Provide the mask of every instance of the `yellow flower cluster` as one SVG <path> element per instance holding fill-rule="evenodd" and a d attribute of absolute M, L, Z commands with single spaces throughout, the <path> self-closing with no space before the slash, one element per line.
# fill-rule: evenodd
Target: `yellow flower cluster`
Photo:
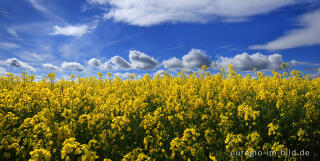
<path fill-rule="evenodd" d="M 204 66 L 201 71 L 188 75 L 182 71 L 176 76 L 171 76 L 167 73 L 162 76 L 158 75 L 153 78 L 147 75 L 140 79 L 133 75 L 127 80 L 112 77 L 109 72 L 104 80 L 102 72 L 98 74 L 98 78 L 83 78 L 72 75 L 69 80 L 56 80 L 55 73 L 50 73 L 43 81 L 36 82 L 33 75 L 27 75 L 24 71 L 19 77 L 9 73 L 0 77 L 0 160 L 125 160 L 197 160 L 201 161 L 212 160 L 220 161 L 231 160 L 319 160 L 320 128 L 320 78 L 311 79 L 297 71 L 288 71 L 287 66 L 283 64 L 284 74 L 273 72 L 273 76 L 266 76 L 257 71 L 255 79 L 249 75 L 244 77 L 234 71 L 231 65 L 228 74 L 224 71 L 215 75 L 211 75 Z M 310 151 L 310 156 L 264 156 L 232 155 L 235 151 L 282 151 L 290 149 L 305 150 Z"/>

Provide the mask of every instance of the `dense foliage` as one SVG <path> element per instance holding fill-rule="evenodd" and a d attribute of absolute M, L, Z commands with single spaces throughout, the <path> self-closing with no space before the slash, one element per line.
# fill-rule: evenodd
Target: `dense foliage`
<path fill-rule="evenodd" d="M 182 72 L 177 76 L 171 76 L 166 74 L 152 78 L 148 75 L 138 80 L 134 75 L 131 79 L 123 80 L 111 77 L 109 73 L 105 80 L 99 72 L 99 78 L 76 78 L 73 74 L 69 80 L 63 80 L 55 81 L 55 73 L 50 73 L 47 78 L 39 82 L 34 82 L 34 76 L 23 73 L 20 77 L 9 74 L 0 78 L 0 160 L 152 160 L 252 160 L 319 160 L 320 144 L 320 78 L 310 80 L 307 76 L 302 77 L 298 71 L 278 73 L 274 71 L 272 76 L 264 76 L 261 72 L 256 73 L 257 78 L 243 77 L 231 68 L 228 73 L 222 72 L 212 76 L 204 69 L 191 75 L 187 75 Z M 297 149 L 297 155 L 251 155 L 247 153 L 240 155 L 233 155 L 238 151 L 281 151 Z M 309 156 L 299 154 L 301 150 L 310 151 Z"/>

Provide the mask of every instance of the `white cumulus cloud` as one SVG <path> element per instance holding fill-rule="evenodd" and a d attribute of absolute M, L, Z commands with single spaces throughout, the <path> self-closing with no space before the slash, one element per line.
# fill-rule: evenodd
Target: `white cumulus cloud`
<path fill-rule="evenodd" d="M 52 70 L 57 71 L 61 71 L 61 68 L 52 64 L 48 63 L 46 63 L 42 65 L 43 67 L 43 68 Z"/>
<path fill-rule="evenodd" d="M 132 64 L 133 68 L 137 69 L 146 70 L 151 70 L 156 68 L 158 64 L 158 61 L 151 57 L 147 55 L 146 54 L 136 50 L 131 50 L 129 53 L 129 58 Z"/>
<path fill-rule="evenodd" d="M 119 56 L 115 56 L 110 59 L 110 62 L 114 65 L 116 69 L 120 69 L 127 70 L 131 69 L 146 70 L 151 70 L 155 69 L 158 65 L 159 64 L 157 60 L 156 60 L 152 57 L 142 52 L 135 50 L 130 50 L 129 53 L 129 58 L 130 62 L 127 61 L 123 58 Z"/>
<path fill-rule="evenodd" d="M 172 71 L 174 71 L 178 69 L 183 69 L 186 71 L 192 71 L 192 69 L 198 69 L 205 65 L 208 67 L 210 67 L 212 62 L 209 57 L 206 53 L 205 51 L 197 49 L 191 49 L 187 54 L 182 57 L 182 60 L 179 59 L 175 57 L 163 61 L 162 63 L 164 67 Z"/>
<path fill-rule="evenodd" d="M 213 68 L 219 70 L 217 69 L 223 68 L 228 69 L 229 64 L 235 65 L 234 66 L 235 70 L 238 71 L 249 71 L 255 68 L 258 70 L 280 70 L 281 68 L 280 66 L 283 61 L 281 55 L 279 54 L 266 55 L 259 53 L 257 53 L 250 55 L 247 53 L 242 53 L 230 58 L 226 57 L 220 57 L 218 61 L 213 62 Z"/>
<path fill-rule="evenodd" d="M 211 61 L 207 55 L 205 51 L 197 49 L 191 49 L 188 54 L 184 55 L 182 58 L 182 63 L 184 67 L 189 68 L 200 68 L 204 65 L 209 66 L 211 65 Z"/>
<path fill-rule="evenodd" d="M 167 60 L 164 60 L 162 63 L 164 67 L 170 70 L 174 70 L 183 68 L 183 65 L 181 60 L 175 57 L 171 58 Z"/>
<path fill-rule="evenodd" d="M 80 63 L 76 62 L 63 62 L 61 65 L 62 68 L 65 69 L 70 69 L 75 70 L 79 72 L 81 72 L 85 69 L 84 68 Z"/>
<path fill-rule="evenodd" d="M 283 61 L 281 55 L 279 54 L 265 55 L 260 53 L 250 54 L 246 53 L 238 54 L 233 57 L 225 57 L 221 56 L 216 60 L 212 61 L 206 53 L 205 51 L 197 49 L 192 49 L 187 54 L 183 56 L 181 60 L 175 57 L 163 61 L 162 64 L 163 66 L 171 71 L 176 71 L 179 69 L 183 69 L 184 71 L 188 71 L 192 72 L 194 70 L 199 70 L 205 64 L 209 69 L 218 70 L 222 68 L 228 69 L 229 64 L 233 64 L 236 71 L 251 71 L 253 68 L 257 68 L 257 70 L 277 70 L 281 69 L 280 66 Z"/>
<path fill-rule="evenodd" d="M 88 62 L 89 65 L 98 67 L 101 66 L 102 66 L 102 64 L 100 60 L 96 58 L 91 58 Z"/>
<path fill-rule="evenodd" d="M 117 69 L 121 69 L 126 70 L 131 68 L 131 64 L 121 57 L 119 56 L 115 56 L 111 58 L 110 61 L 114 64 Z"/>
<path fill-rule="evenodd" d="M 29 64 L 19 60 L 16 58 L 9 58 L 11 59 L 7 59 L 5 62 L 6 65 L 18 68 L 22 68 L 35 72 L 36 70 L 35 68 L 29 65 Z"/>
<path fill-rule="evenodd" d="M 89 66 L 93 66 L 99 68 L 103 70 L 113 70 L 115 67 L 111 65 L 110 61 L 106 61 L 105 63 L 102 63 L 99 59 L 95 58 L 91 58 L 88 62 Z"/>

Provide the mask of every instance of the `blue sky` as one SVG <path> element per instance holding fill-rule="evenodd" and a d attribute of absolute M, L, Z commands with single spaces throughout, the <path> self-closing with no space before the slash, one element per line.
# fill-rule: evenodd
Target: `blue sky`
<path fill-rule="evenodd" d="M 197 71 L 203 65 L 207 65 L 212 73 L 218 72 L 222 68 L 226 68 L 231 62 L 239 73 L 250 72 L 254 68 L 266 73 L 275 70 L 279 70 L 281 62 L 286 62 L 294 68 L 310 74 L 314 77 L 320 76 L 317 70 L 320 65 L 320 3 L 316 0 L 244 0 L 240 1 L 232 0 L 174 0 L 142 0 L 138 1 L 126 0 L 50 0 L 1 0 L 0 5 L 0 74 L 13 73 L 18 74 L 24 71 L 36 75 L 39 80 L 51 72 L 55 72 L 58 78 L 67 78 L 71 74 L 78 74 L 82 76 L 96 76 L 98 72 L 106 73 L 111 72 L 118 76 L 125 77 L 135 72 L 141 75 L 159 73 L 166 70 L 173 74 L 182 69 L 188 72 Z"/>

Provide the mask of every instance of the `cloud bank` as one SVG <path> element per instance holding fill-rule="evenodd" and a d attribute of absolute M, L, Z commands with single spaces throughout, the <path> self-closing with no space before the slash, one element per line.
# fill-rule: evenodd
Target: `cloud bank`
<path fill-rule="evenodd" d="M 87 63 L 91 66 L 97 67 L 101 69 L 108 70 L 118 70 L 116 69 L 125 70 L 153 70 L 158 67 L 159 62 L 152 57 L 142 52 L 135 50 L 130 50 L 129 53 L 129 61 L 126 60 L 120 56 L 114 56 L 107 61 L 103 64 L 102 63 L 99 59 L 95 58 L 91 58 Z"/>
<path fill-rule="evenodd" d="M 233 64 L 236 71 L 249 71 L 255 68 L 258 70 L 281 70 L 280 66 L 283 61 L 281 55 L 279 54 L 265 55 L 260 53 L 256 53 L 251 55 L 247 53 L 238 54 L 233 57 L 224 57 L 220 56 L 217 60 L 214 61 L 210 60 L 209 56 L 204 51 L 197 49 L 191 49 L 187 54 L 183 56 L 181 60 L 175 57 L 163 61 L 162 64 L 164 67 L 172 71 L 176 71 L 180 69 L 183 69 L 187 71 L 191 71 L 195 69 L 200 69 L 205 64 L 209 69 L 218 70 L 222 68 L 228 69 L 228 64 Z"/>
<path fill-rule="evenodd" d="M 178 72 L 181 68 L 187 73 L 192 73 L 201 69 L 203 65 L 207 66 L 209 70 L 219 71 L 222 68 L 228 69 L 229 64 L 232 64 L 237 72 L 246 72 L 251 71 L 255 68 L 259 71 L 269 71 L 274 70 L 276 71 L 281 70 L 281 64 L 283 61 L 282 55 L 276 53 L 267 55 L 260 53 L 249 54 L 245 52 L 236 55 L 232 57 L 226 57 L 222 56 L 218 57 L 214 60 L 211 60 L 210 56 L 203 50 L 197 49 L 192 49 L 180 58 L 173 57 L 162 61 L 161 64 L 154 58 L 142 52 L 135 50 L 129 51 L 129 61 L 119 56 L 112 57 L 103 63 L 102 61 L 97 58 L 92 58 L 88 60 L 86 67 L 75 61 L 69 62 L 62 62 L 60 67 L 49 63 L 42 64 L 43 69 L 59 72 L 70 70 L 76 71 L 78 72 L 91 71 L 89 67 L 96 68 L 103 71 L 132 70 L 141 70 L 139 71 L 153 70 L 157 69 L 157 71 L 152 74 L 159 74 L 163 75 L 165 69 L 174 72 Z M 11 58 L 1 62 L 0 65 L 5 65 L 18 68 L 23 68 L 34 72 L 37 70 L 25 62 L 21 61 L 16 58 Z M 320 66 L 320 63 L 314 63 L 293 60 L 286 62 L 291 66 L 296 66 L 311 67 L 314 69 Z M 122 78 L 127 78 L 130 73 L 116 74 Z M 5 68 L 1 68 L 1 73 L 7 72 Z"/>
<path fill-rule="evenodd" d="M 213 68 L 216 69 L 223 68 L 227 69 L 229 64 L 235 65 L 234 66 L 235 70 L 240 71 L 249 71 L 255 68 L 258 70 L 280 70 L 281 68 L 281 63 L 283 62 L 281 54 L 264 55 L 260 53 L 257 53 L 250 55 L 247 53 L 242 53 L 230 58 L 226 57 L 221 57 L 215 62 L 213 62 Z"/>

